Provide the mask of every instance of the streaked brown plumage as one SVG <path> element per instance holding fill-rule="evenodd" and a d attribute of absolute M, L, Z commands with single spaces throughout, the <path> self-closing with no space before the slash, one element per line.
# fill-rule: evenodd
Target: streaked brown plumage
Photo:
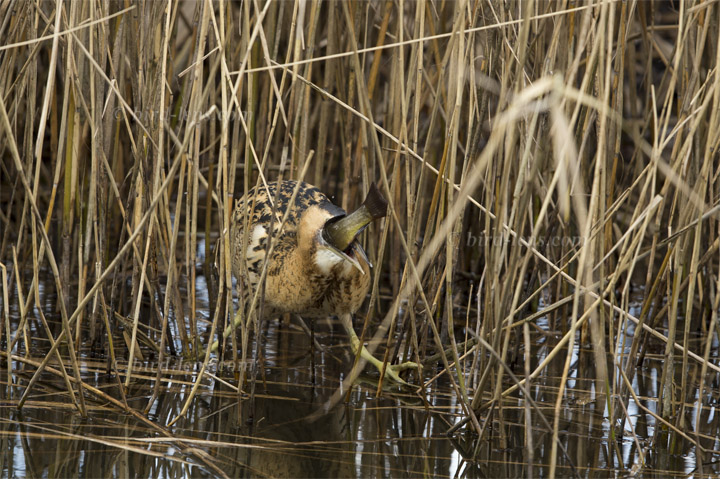
<path fill-rule="evenodd" d="M 263 301 L 263 317 L 270 317 L 285 313 L 294 313 L 306 317 L 324 317 L 337 314 L 350 337 L 353 351 L 357 353 L 360 343 L 352 327 L 352 314 L 359 309 L 370 287 L 370 264 L 355 236 L 374 219 L 385 216 L 386 203 L 374 185 L 361 209 L 347 217 L 343 209 L 335 205 L 317 188 L 305 183 L 288 180 L 254 188 L 236 203 L 231 229 L 233 273 L 239 283 L 245 302 L 249 301 L 260 284 L 270 238 L 274 238 L 266 273 Z M 386 375 L 399 382 L 404 382 L 396 373 L 410 366 L 387 366 Z M 363 357 L 381 370 L 382 363 L 370 355 L 363 346 L 361 352 Z M 290 207 L 286 223 L 281 227 L 283 217 Z M 339 243 L 346 247 L 342 251 L 332 243 Z M 295 200 L 291 202 L 293 192 L 297 188 Z"/>
<path fill-rule="evenodd" d="M 334 204 L 318 189 L 306 183 L 300 183 L 296 197 L 284 227 L 277 233 L 297 183 L 293 181 L 284 181 L 278 186 L 277 182 L 269 183 L 267 191 L 263 186 L 252 190 L 236 204 L 232 236 L 235 245 L 240 246 L 247 241 L 244 258 L 242 248 L 237 246 L 233 258 L 233 273 L 236 278 L 248 278 L 252 291 L 258 286 L 270 236 L 277 236 L 266 276 L 264 305 L 267 316 L 285 313 L 296 313 L 309 317 L 313 317 L 354 313 L 360 306 L 370 286 L 369 266 L 366 261 L 358 261 L 363 271 L 359 271 L 349 262 L 323 247 L 322 229 L 330 219 L 345 216 L 345 212 Z M 347 255 L 353 257 L 361 256 L 359 243 L 355 242 Z M 272 222 L 272 203 L 268 199 L 268 190 L 272 199 L 277 198 L 275 218 Z M 249 217 L 249 226 L 247 238 L 243 239 L 246 210 Z M 247 275 L 242 274 L 244 260 L 247 267 Z"/>

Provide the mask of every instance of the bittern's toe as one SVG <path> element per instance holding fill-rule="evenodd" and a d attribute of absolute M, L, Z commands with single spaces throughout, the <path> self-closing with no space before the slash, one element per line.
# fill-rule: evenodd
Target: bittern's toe
<path fill-rule="evenodd" d="M 399 375 L 399 373 L 405 370 L 410 369 L 414 369 L 418 370 L 419 366 L 414 362 L 404 362 L 404 363 L 393 365 L 388 364 L 385 368 L 385 378 L 389 378 L 398 383 L 404 386 L 412 387 L 412 385 L 403 380 Z M 379 370 L 382 375 L 382 362 L 379 368 Z"/>

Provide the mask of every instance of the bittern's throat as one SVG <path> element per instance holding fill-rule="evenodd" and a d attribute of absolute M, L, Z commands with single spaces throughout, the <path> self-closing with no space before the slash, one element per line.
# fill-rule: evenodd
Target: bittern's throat
<path fill-rule="evenodd" d="M 342 215 L 328 220 L 323 229 L 323 238 L 336 254 L 347 260 L 364 274 L 362 269 L 352 253 L 356 251 L 364 255 L 362 248 L 356 247 L 355 241 L 358 236 L 372 221 L 387 216 L 387 203 L 374 183 L 372 183 L 365 201 L 356 211 L 347 216 Z"/>

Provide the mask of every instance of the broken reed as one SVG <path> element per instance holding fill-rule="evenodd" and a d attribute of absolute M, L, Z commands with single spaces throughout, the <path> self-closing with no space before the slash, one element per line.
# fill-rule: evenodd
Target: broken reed
<path fill-rule="evenodd" d="M 718 329 L 717 153 L 720 82 L 717 71 L 720 6 L 714 3 L 480 1 L 444 2 L 172 2 L 5 2 L 0 8 L 0 159 L 0 268 L 3 273 L 3 355 L 33 355 L 39 341 L 45 348 L 29 384 L 7 367 L 7 381 L 23 402 L 48 361 L 59 367 L 80 411 L 92 391 L 82 387 L 77 354 L 90 350 L 104 354 L 113 370 L 116 358 L 198 354 L 207 363 L 211 341 L 220 340 L 219 353 L 238 361 L 248 357 L 246 342 L 256 325 L 248 319 L 243 337 L 221 334 L 234 310 L 231 288 L 229 223 L 234 198 L 262 181 L 302 177 L 334 197 L 349 211 L 361 200 L 370 182 L 377 180 L 391 205 L 390 216 L 363 239 L 375 268 L 368 313 L 358 315 L 364 337 L 386 343 L 385 358 L 443 364 L 470 426 L 482 432 L 478 417 L 489 409 L 501 414 L 504 396 L 530 394 L 530 384 L 544 373 L 561 377 L 552 427 L 556 438 L 574 346 L 588 342 L 596 358 L 597 402 L 607 401 L 612 419 L 623 419 L 637 365 L 651 344 L 665 349 L 659 401 L 668 426 L 684 430 L 681 398 L 700 397 L 719 369 L 709 358 Z M 530 335 L 542 315 L 563 336 L 538 368 L 529 369 L 535 346 Z M 504 368 L 514 354 L 524 354 L 523 382 L 513 384 Z M 673 389 L 674 369 L 699 365 L 701 372 Z M 631 286 L 643 288 L 643 308 L 637 318 L 629 313 Z M 199 314 L 199 276 L 207 278 L 211 310 Z M 701 328 L 704 341 L 692 349 L 691 332 Z M 133 376 L 131 366 L 117 375 L 127 385 Z M 547 364 L 557 356 L 564 367 L 550 371 Z M 536 413 L 526 401 L 528 429 Z M 624 334 L 634 322 L 635 335 Z"/>

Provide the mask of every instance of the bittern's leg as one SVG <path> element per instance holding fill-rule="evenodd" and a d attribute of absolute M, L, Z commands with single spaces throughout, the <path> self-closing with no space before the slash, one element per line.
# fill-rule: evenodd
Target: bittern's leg
<path fill-rule="evenodd" d="M 297 314 L 293 315 L 297 320 L 299 326 L 303 331 L 314 343 L 314 347 L 320 351 L 325 351 L 325 348 L 320 344 L 315 336 L 313 331 L 307 324 L 303 317 Z"/>
<path fill-rule="evenodd" d="M 384 363 L 371 355 L 369 351 L 361 343 L 354 330 L 352 323 L 352 316 L 349 314 L 341 314 L 340 319 L 342 324 L 347 333 L 350 337 L 352 350 L 355 355 L 360 350 L 361 357 L 373 365 L 381 374 L 385 369 L 385 376 L 403 385 L 410 385 L 400 377 L 399 373 L 404 370 L 413 368 L 418 369 L 418 365 L 413 362 L 407 362 L 396 365 L 392 365 Z"/>

